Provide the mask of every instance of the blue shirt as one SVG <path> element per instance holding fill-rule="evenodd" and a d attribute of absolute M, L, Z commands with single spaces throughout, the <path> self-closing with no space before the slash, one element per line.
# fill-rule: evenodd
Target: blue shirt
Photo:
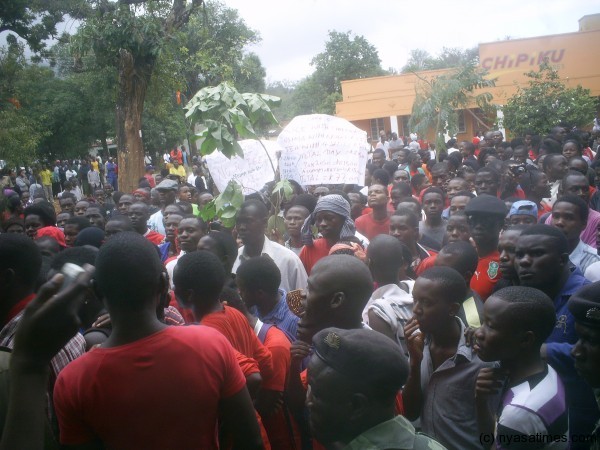
<path fill-rule="evenodd" d="M 296 340 L 297 328 L 299 317 L 292 313 L 289 308 L 286 301 L 286 292 L 279 288 L 280 299 L 271 311 L 264 315 L 261 315 L 256 306 L 250 308 L 250 312 L 258 317 L 263 323 L 274 324 L 281 330 L 285 332 L 288 337 L 292 342 Z"/>

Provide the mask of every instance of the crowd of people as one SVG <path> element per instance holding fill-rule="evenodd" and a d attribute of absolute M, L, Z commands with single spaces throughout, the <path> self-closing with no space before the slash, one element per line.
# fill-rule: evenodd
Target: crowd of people
<path fill-rule="evenodd" d="M 530 133 L 507 142 L 498 129 L 466 141 L 450 140 L 442 152 L 412 135 L 405 139 L 382 132 L 366 167 L 364 186 L 342 185 L 303 186 L 290 179 L 293 192 L 276 205 L 264 192 L 246 196 L 235 216 L 235 228 L 226 228 L 217 217 L 205 222 L 199 212 L 214 198 L 199 164 L 186 173 L 181 149 L 164 155 L 172 166 L 156 175 L 150 163 L 135 192 L 120 192 L 107 178 L 78 197 L 63 186 L 56 205 L 20 186 L 22 175 L 3 189 L 9 208 L 3 219 L 0 248 L 0 351 L 0 448 L 217 449 L 486 449 L 493 448 L 600 449 L 600 210 L 598 141 L 588 134 L 558 124 L 543 137 Z"/>

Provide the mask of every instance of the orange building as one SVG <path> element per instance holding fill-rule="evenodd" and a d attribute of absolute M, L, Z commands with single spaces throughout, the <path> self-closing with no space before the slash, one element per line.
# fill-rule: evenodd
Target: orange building
<path fill-rule="evenodd" d="M 479 44 L 479 65 L 489 71 L 489 78 L 496 78 L 496 86 L 484 90 L 493 94 L 493 104 L 502 105 L 516 92 L 518 86 L 526 87 L 528 78 L 524 75 L 527 71 L 536 70 L 544 58 L 548 58 L 551 64 L 557 68 L 562 80 L 567 86 L 574 87 L 580 85 L 591 90 L 592 96 L 600 96 L 600 60 L 593 51 L 600 45 L 600 14 L 585 16 L 579 20 L 579 32 L 530 38 L 518 39 Z M 408 125 L 419 77 L 430 79 L 447 72 L 448 69 L 418 72 L 418 76 L 412 73 L 343 81 L 341 82 L 343 101 L 336 103 L 336 115 L 347 119 L 366 132 L 371 139 L 377 140 L 379 130 L 394 131 L 401 136 L 409 136 Z M 470 140 L 476 131 L 486 131 L 488 124 L 473 110 L 459 112 L 459 132 L 456 138 Z"/>

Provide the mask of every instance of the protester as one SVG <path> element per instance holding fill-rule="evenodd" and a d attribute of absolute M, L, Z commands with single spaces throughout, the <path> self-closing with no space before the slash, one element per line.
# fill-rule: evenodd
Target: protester
<path fill-rule="evenodd" d="M 368 205 L 372 210 L 370 213 L 362 215 L 355 220 L 356 229 L 370 240 L 378 235 L 389 233 L 389 214 L 387 209 L 388 201 L 388 193 L 387 186 L 379 184 L 372 184 L 368 190 Z"/>

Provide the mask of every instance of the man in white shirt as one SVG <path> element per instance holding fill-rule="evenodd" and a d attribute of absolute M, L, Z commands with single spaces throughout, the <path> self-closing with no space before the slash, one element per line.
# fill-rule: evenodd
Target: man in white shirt
<path fill-rule="evenodd" d="M 263 203 L 257 200 L 248 200 L 242 204 L 236 220 L 236 226 L 238 234 L 244 244 L 238 251 L 238 255 L 231 272 L 236 273 L 240 263 L 249 258 L 266 254 L 274 260 L 281 272 L 281 282 L 280 289 L 287 291 L 307 288 L 307 274 L 301 261 L 294 252 L 275 242 L 269 240 L 265 235 L 268 217 L 268 209 Z"/>

